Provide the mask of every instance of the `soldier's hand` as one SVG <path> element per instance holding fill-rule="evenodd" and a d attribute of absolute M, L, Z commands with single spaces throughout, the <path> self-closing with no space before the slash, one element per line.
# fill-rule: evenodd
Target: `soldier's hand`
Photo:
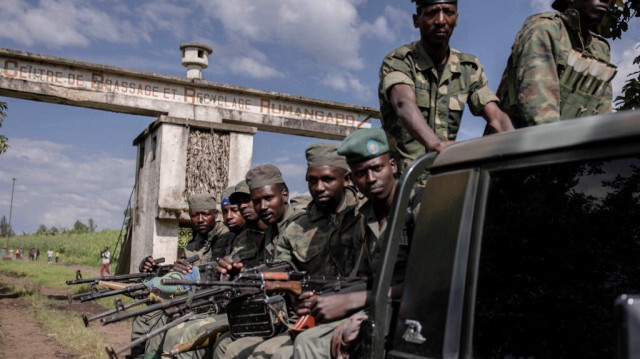
<path fill-rule="evenodd" d="M 332 358 L 341 359 L 350 357 L 349 352 L 351 344 L 358 336 L 362 322 L 368 318 L 368 315 L 364 313 L 356 313 L 350 317 L 344 322 L 334 329 L 334 330 L 331 342 L 331 352 Z"/>
<path fill-rule="evenodd" d="M 353 292 L 353 293 L 322 296 L 316 296 L 310 312 L 317 322 L 331 322 L 345 317 L 354 311 L 360 309 L 364 306 L 366 298 L 366 292 Z"/>
<path fill-rule="evenodd" d="M 192 273 L 192 265 L 188 263 L 185 259 L 179 259 L 174 262 L 174 263 L 172 267 L 172 271 L 179 272 L 183 274 Z"/>
<path fill-rule="evenodd" d="M 239 272 L 243 266 L 242 262 L 236 261 L 228 256 L 219 260 L 216 269 L 217 272 L 223 275 L 233 273 Z"/>
<path fill-rule="evenodd" d="M 155 270 L 157 266 L 152 256 L 147 256 L 144 260 L 142 264 L 139 268 L 140 272 L 151 272 Z"/>
<path fill-rule="evenodd" d="M 295 310 L 298 315 L 301 316 L 311 313 L 311 309 L 315 304 L 316 299 L 317 295 L 311 291 L 302 293 L 298 298 L 298 300 L 295 305 Z"/>
<path fill-rule="evenodd" d="M 432 150 L 439 152 L 441 152 L 446 148 L 455 143 L 455 141 L 442 141 L 438 143 Z"/>

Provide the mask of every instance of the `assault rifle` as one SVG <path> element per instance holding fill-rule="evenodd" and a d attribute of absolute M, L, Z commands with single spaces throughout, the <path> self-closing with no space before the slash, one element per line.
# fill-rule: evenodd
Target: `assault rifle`
<path fill-rule="evenodd" d="M 259 292 L 254 287 L 250 287 L 214 286 L 216 287 L 203 290 L 195 290 L 172 299 L 168 299 L 137 309 L 130 311 L 120 311 L 111 315 L 102 317 L 101 321 L 104 325 L 141 315 L 157 310 L 162 310 L 166 315 L 171 316 L 178 313 L 182 313 L 195 308 L 215 304 L 224 306 L 232 298 L 242 297 Z M 262 272 L 279 271 L 290 269 L 290 264 L 286 263 L 276 263 L 274 264 L 267 264 L 247 269 L 246 273 L 254 273 L 257 275 Z M 177 285 L 164 283 L 171 280 L 165 279 L 161 281 L 163 285 Z"/>
<path fill-rule="evenodd" d="M 69 297 L 69 301 L 76 300 L 84 302 L 121 294 L 134 298 L 140 299 L 148 296 L 152 289 L 160 283 L 156 283 L 148 282 L 168 274 L 174 265 L 165 265 L 157 267 L 156 271 L 114 276 L 83 279 L 78 279 L 86 283 L 91 283 L 91 290 L 88 292 L 77 294 Z M 197 266 L 200 277 L 212 277 L 217 262 L 209 262 Z M 192 263 L 198 260 L 200 256 L 196 255 L 186 259 L 187 263 Z M 79 284 L 78 280 L 72 281 L 67 281 L 68 284 Z M 105 290 L 98 290 L 98 286 L 108 288 Z M 164 261 L 164 258 L 159 258 L 156 262 L 159 260 Z M 161 295 L 160 291 L 155 291 L 156 293 Z"/>

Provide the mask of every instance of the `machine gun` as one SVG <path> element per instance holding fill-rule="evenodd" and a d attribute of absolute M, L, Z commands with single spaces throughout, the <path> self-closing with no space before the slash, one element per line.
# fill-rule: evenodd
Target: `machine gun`
<path fill-rule="evenodd" d="M 96 283 L 99 281 L 128 282 L 137 282 L 148 278 L 165 274 L 171 270 L 172 265 L 165 265 L 161 266 L 158 266 L 156 270 L 152 272 L 146 272 L 126 274 L 121 275 L 105 276 L 89 278 L 83 278 L 80 270 L 76 270 L 76 280 L 67 280 L 65 284 L 70 285 L 87 284 Z M 165 262 L 165 257 L 154 259 L 154 262 L 158 264 Z"/>

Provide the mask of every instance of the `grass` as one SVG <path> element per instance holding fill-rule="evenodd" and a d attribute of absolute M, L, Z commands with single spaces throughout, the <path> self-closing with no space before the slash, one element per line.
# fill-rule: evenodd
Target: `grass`
<path fill-rule="evenodd" d="M 48 333 L 61 345 L 72 350 L 77 353 L 82 353 L 82 358 L 107 358 L 103 345 L 102 334 L 89 327 L 79 324 L 78 314 L 67 310 L 59 309 L 56 302 L 52 300 L 42 296 L 36 291 L 16 285 L 0 282 L 0 291 L 7 293 L 17 293 L 26 310 L 38 321 L 42 323 Z M 5 333 L 0 333 L 3 337 Z"/>
<path fill-rule="evenodd" d="M 62 263 L 71 264 L 80 264 L 99 267 L 100 253 L 105 246 L 109 247 L 113 255 L 117 255 L 114 251 L 120 231 L 118 230 L 102 230 L 104 231 L 89 233 L 68 233 L 53 235 L 42 235 L 28 234 L 12 237 L 8 239 L 10 249 L 15 249 L 17 245 L 25 251 L 24 256 L 28 258 L 28 252 L 31 247 L 40 249 L 40 254 L 39 261 L 47 261 L 46 253 L 49 249 L 60 252 L 60 258 Z M 0 238 L 0 246 L 5 249 L 7 245 L 6 238 Z"/>

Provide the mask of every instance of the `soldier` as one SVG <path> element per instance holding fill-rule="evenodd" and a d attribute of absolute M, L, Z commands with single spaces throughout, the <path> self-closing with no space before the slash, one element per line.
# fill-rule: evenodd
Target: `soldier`
<path fill-rule="evenodd" d="M 198 335 L 214 328 L 228 325 L 225 314 L 217 314 L 213 315 L 201 314 L 197 318 L 188 321 L 168 330 L 165 336 L 163 347 L 163 352 L 166 353 L 170 352 L 176 344 L 186 342 Z M 227 243 L 227 249 L 225 254 L 229 252 L 236 236 L 240 234 L 244 230 L 245 220 L 240 212 L 238 205 L 230 202 L 230 196 L 235 190 L 236 186 L 231 186 L 223 191 L 221 195 L 221 207 L 224 224 L 228 229 L 228 232 L 222 235 L 219 240 L 223 243 Z M 183 359 L 194 358 L 203 358 L 211 356 L 211 349 L 203 349 L 193 350 L 178 354 L 175 357 Z M 177 270 L 191 271 L 192 264 L 185 267 L 180 266 Z"/>
<path fill-rule="evenodd" d="M 385 57 L 380 69 L 379 95 L 382 124 L 387 136 L 392 156 L 400 162 L 401 169 L 409 162 L 428 151 L 441 151 L 455 141 L 460 125 L 464 108 L 467 102 L 473 115 L 481 115 L 487 122 L 489 126 L 499 132 L 514 129 L 508 117 L 497 105 L 498 99 L 490 89 L 482 66 L 475 56 L 459 52 L 449 46 L 449 41 L 458 20 L 457 0 L 411 0 L 416 2 L 416 12 L 413 16 L 414 27 L 420 30 L 420 40 L 397 48 Z"/>
<path fill-rule="evenodd" d="M 290 261 L 300 270 L 312 276 L 345 277 L 356 276 L 356 262 L 361 249 L 358 241 L 354 241 L 353 234 L 358 221 L 355 210 L 359 203 L 358 193 L 350 186 L 351 182 L 349 168 L 344 157 L 337 154 L 337 144 L 327 143 L 320 143 L 309 146 L 306 151 L 307 167 L 306 178 L 312 199 L 304 214 L 287 227 L 282 239 L 277 246 L 277 261 Z M 289 333 L 285 333 L 260 343 L 253 348 L 246 349 L 240 353 L 240 357 L 257 358 L 286 358 L 291 356 L 293 352 L 292 340 Z M 302 293 L 300 298 L 303 301 L 313 296 L 312 292 Z"/>
<path fill-rule="evenodd" d="M 611 81 L 617 69 L 610 61 L 610 49 L 607 41 L 589 30 L 598 24 L 609 9 L 614 0 L 555 0 L 551 6 L 558 11 L 534 15 L 528 18 L 517 35 L 498 90 L 502 108 L 508 113 L 516 127 L 522 127 L 608 112 L 612 112 L 612 96 Z"/>
<path fill-rule="evenodd" d="M 224 257 L 228 248 L 228 244 L 225 240 L 220 238 L 227 231 L 216 225 L 216 202 L 215 195 L 211 193 L 195 194 L 188 197 L 189 213 L 193 231 L 193 236 L 185 248 L 185 256 L 191 256 L 198 254 L 200 258 L 198 262 L 207 262 L 207 256 L 214 259 Z M 166 324 L 169 319 L 162 311 L 155 311 L 135 318 L 132 324 L 132 341 L 149 332 Z M 131 357 L 159 357 L 162 353 L 163 343 L 165 335 L 161 334 L 148 339 L 144 344 L 131 349 Z M 156 264 L 150 255 L 142 261 L 139 268 L 141 272 L 155 270 Z M 190 265 L 179 259 L 174 265 L 174 269 L 186 274 Z"/>
<path fill-rule="evenodd" d="M 355 226 L 353 238 L 362 241 L 363 251 L 358 264 L 358 276 L 376 276 L 375 270 L 381 259 L 379 253 L 384 244 L 379 241 L 386 229 L 397 182 L 394 176 L 396 169 L 396 161 L 390 156 L 388 142 L 384 131 L 380 129 L 357 130 L 346 138 L 338 149 L 338 153 L 345 156 L 350 167 L 355 185 L 367 199 L 358 209 L 360 223 Z M 318 322 L 324 323 L 299 334 L 294 342 L 294 358 L 329 358 L 331 339 L 335 328 L 339 326 L 344 318 L 367 307 L 370 303 L 371 294 L 365 290 L 351 293 L 322 296 L 311 296 L 300 307 L 299 314 L 311 313 Z M 400 284 L 403 279 L 413 225 L 412 221 L 413 217 L 409 216 L 400 245 L 400 249 L 392 283 L 391 296 L 397 298 L 400 294 Z M 416 192 L 411 201 L 412 214 L 417 212 L 420 192 Z"/>
<path fill-rule="evenodd" d="M 260 263 L 274 261 L 277 256 L 276 248 L 286 229 L 291 223 L 302 215 L 304 211 L 289 204 L 289 192 L 279 169 L 275 166 L 268 164 L 254 168 L 246 174 L 246 181 L 250 191 L 250 196 L 255 210 L 261 219 L 267 226 L 263 239 L 259 244 L 255 259 Z M 233 341 L 229 335 L 224 335 L 215 345 L 214 358 L 234 358 L 241 352 L 245 351 L 263 341 L 261 337 L 246 337 Z M 238 247 L 235 247 L 231 255 L 220 260 L 217 269 L 219 273 L 224 274 L 238 271 L 245 266 L 244 262 L 234 261 L 231 257 L 238 253 Z"/>

